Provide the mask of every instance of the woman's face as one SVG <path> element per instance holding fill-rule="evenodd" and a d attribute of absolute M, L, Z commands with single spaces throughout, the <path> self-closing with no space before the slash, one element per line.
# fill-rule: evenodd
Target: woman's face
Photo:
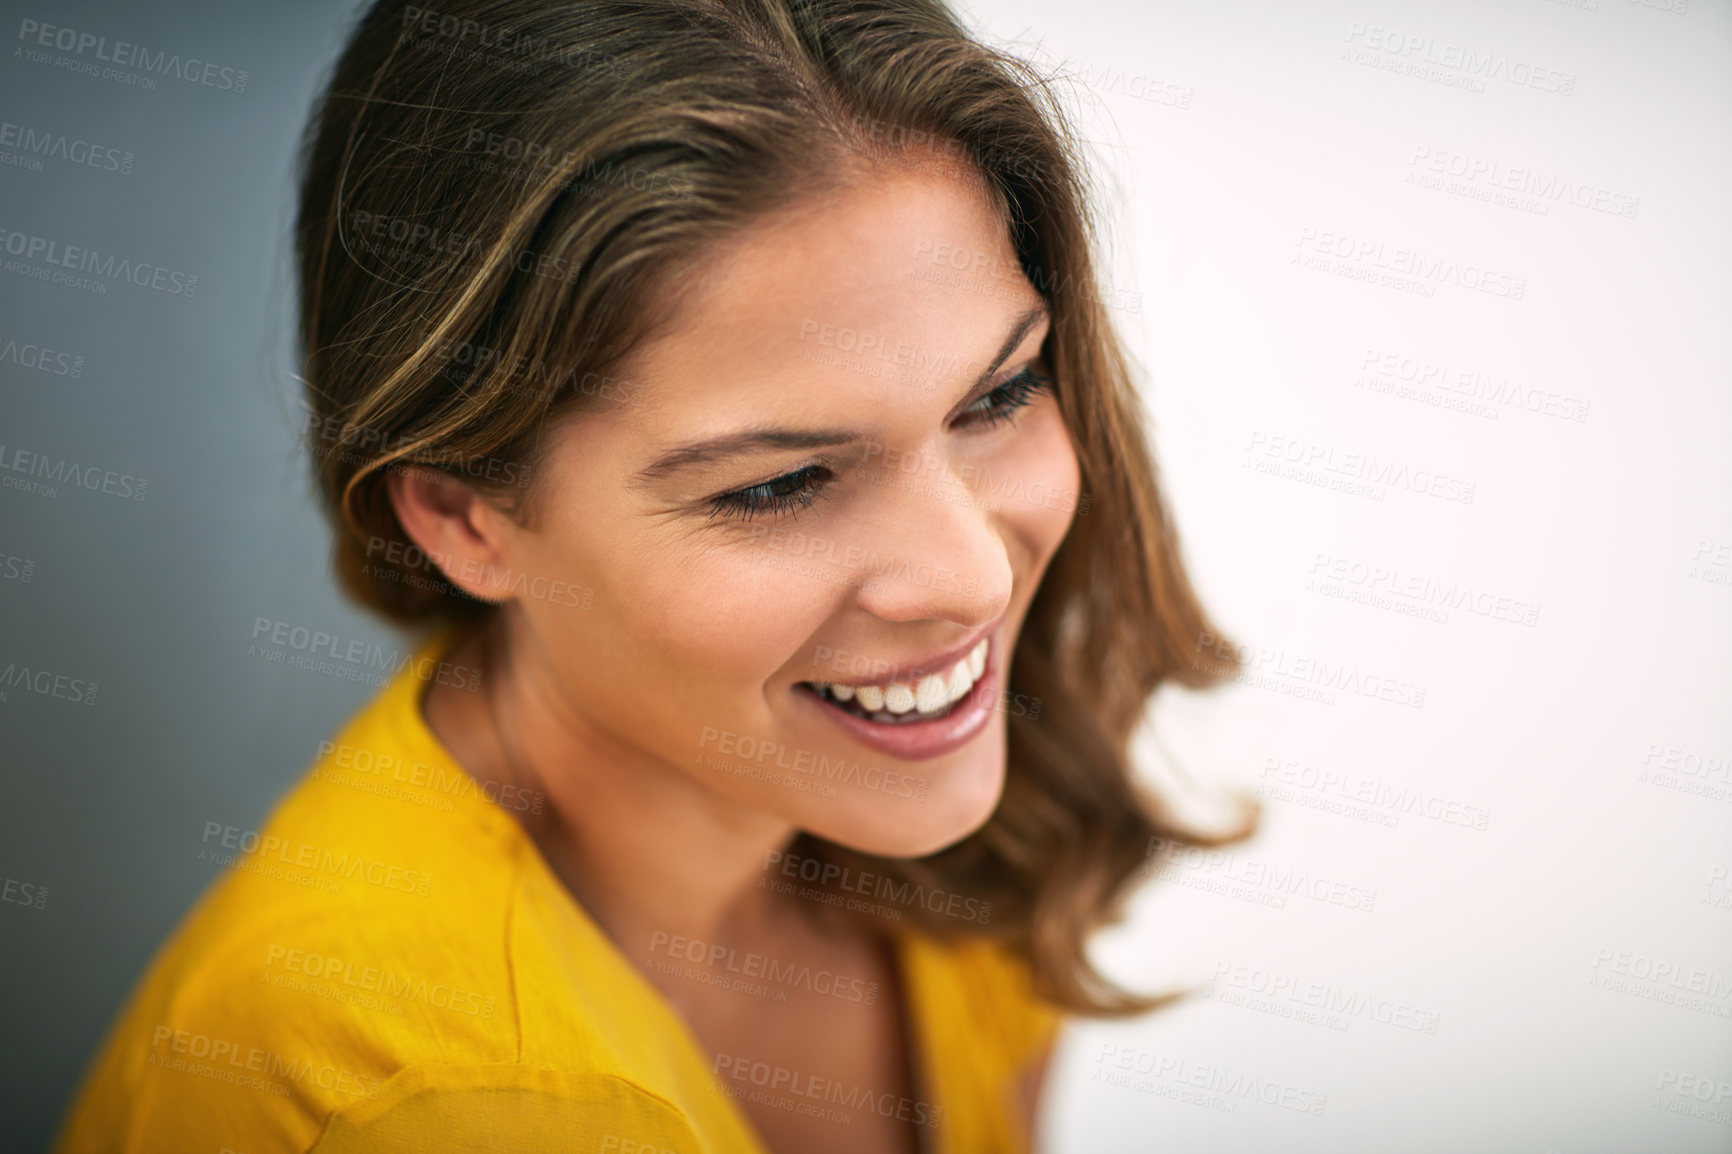
<path fill-rule="evenodd" d="M 1046 372 L 1039 357 L 1049 321 L 986 194 L 953 176 L 899 171 L 758 224 L 717 251 L 681 286 L 672 320 L 621 369 L 621 400 L 563 422 L 535 479 L 543 512 L 535 530 L 507 532 L 502 560 L 511 570 L 596 590 L 587 611 L 562 598 L 519 597 L 519 605 L 567 708 L 597 732 L 727 798 L 844 846 L 883 856 L 921 856 L 961 839 L 986 821 L 1000 797 L 1006 762 L 1006 714 L 1039 709 L 1008 694 L 1007 664 L 1032 597 L 1077 508 L 1078 463 L 1052 392 L 1023 371 Z M 975 684 L 944 715 L 906 725 L 888 718 L 938 713 L 972 680 Z M 814 691 L 823 683 L 842 685 L 847 705 Z"/>

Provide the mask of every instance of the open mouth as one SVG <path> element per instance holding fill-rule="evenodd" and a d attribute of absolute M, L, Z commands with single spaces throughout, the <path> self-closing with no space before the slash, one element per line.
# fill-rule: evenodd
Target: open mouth
<path fill-rule="evenodd" d="M 883 708 L 869 711 L 860 704 L 858 697 L 845 701 L 835 697 L 830 686 L 823 686 L 810 682 L 802 682 L 801 686 L 810 691 L 828 704 L 845 712 L 877 724 L 890 725 L 906 725 L 943 718 L 953 711 L 961 701 L 951 702 L 932 712 L 927 712 L 912 708 L 899 714 Z"/>
<path fill-rule="evenodd" d="M 914 682 L 893 682 L 881 685 L 852 685 L 807 681 L 798 684 L 833 708 L 878 725 L 907 726 L 944 718 L 971 699 L 985 669 L 989 639 L 982 639 L 976 648 L 943 673 L 927 675 Z"/>

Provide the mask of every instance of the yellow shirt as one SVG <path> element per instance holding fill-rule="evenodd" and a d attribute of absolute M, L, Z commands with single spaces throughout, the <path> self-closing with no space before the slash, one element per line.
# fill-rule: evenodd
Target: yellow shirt
<path fill-rule="evenodd" d="M 200 856 L 228 867 L 159 952 L 92 1063 L 57 1140 L 56 1154 L 96 1151 L 262 1154 L 269 1152 L 615 1151 L 624 1154 L 766 1154 L 735 1096 L 773 1091 L 791 1109 L 896 1109 L 892 1100 L 743 1062 L 716 1067 L 681 1017 L 568 894 L 509 809 L 539 804 L 526 794 L 484 789 L 461 769 L 428 728 L 420 710 L 425 671 L 455 636 L 432 639 L 332 741 L 259 831 L 204 823 Z M 1050 1041 L 1059 1016 L 1029 995 L 1026 970 L 979 938 L 950 945 L 907 931 L 896 948 L 918 1067 L 916 1093 L 935 1117 L 925 1134 L 936 1154 L 1018 1154 L 1028 1147 L 1013 1108 L 1015 1075 Z"/>

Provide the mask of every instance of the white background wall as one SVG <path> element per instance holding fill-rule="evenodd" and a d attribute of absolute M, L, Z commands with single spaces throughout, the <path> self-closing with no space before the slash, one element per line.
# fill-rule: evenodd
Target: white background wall
<path fill-rule="evenodd" d="M 1073 1029 L 1055 1067 L 1044 1137 L 1048 1151 L 1358 1151 L 1701 1152 L 1732 1149 L 1732 506 L 1728 245 L 1728 115 L 1732 110 L 1732 5 L 1704 3 L 1310 3 L 1003 3 L 971 8 L 992 37 L 1058 66 L 1111 194 L 1116 288 L 1141 293 L 1116 314 L 1144 365 L 1160 460 L 1197 584 L 1251 667 L 1224 693 L 1161 696 L 1143 745 L 1153 779 L 1209 797 L 1235 787 L 1264 796 L 1265 832 L 1248 846 L 1153 863 L 1157 879 L 1098 952 L 1115 974 L 1146 989 L 1191 982 L 1203 991 L 1184 1008 L 1133 1023 Z"/>
<path fill-rule="evenodd" d="M 1133 1023 L 1072 1029 L 1055 1064 L 1043 1126 L 1047 1151 L 1689 1153 L 1732 1149 L 1732 479 L 1729 475 L 1728 109 L 1732 109 L 1732 5 L 1723 0 L 1422 2 L 1000 0 L 964 6 L 979 29 L 1057 70 L 1103 176 L 1118 321 L 1141 360 L 1168 490 L 1198 588 L 1252 663 L 1242 683 L 1216 694 L 1163 694 L 1142 747 L 1152 779 L 1187 789 L 1201 815 L 1224 788 L 1265 793 L 1262 836 L 1217 858 L 1151 862 L 1159 878 L 1099 949 L 1111 972 L 1146 989 L 1193 982 L 1205 992 L 1186 1007 Z M 246 93 L 175 83 L 147 92 L 0 54 L 0 120 L 110 146 L 132 157 L 125 173 L 65 163 L 0 167 L 0 224 L 199 275 L 194 299 L 140 289 L 102 295 L 0 275 L 0 337 L 80 358 L 76 378 L 0 360 L 0 443 L 148 480 L 148 498 L 0 491 L 0 657 L 101 684 L 92 706 L 30 696 L 0 703 L 0 873 L 48 892 L 44 909 L 0 905 L 1 1091 L 8 1145 L 40 1147 L 82 1064 L 155 947 L 214 874 L 195 859 L 205 821 L 252 827 L 370 687 L 248 660 L 258 617 L 390 643 L 393 635 L 340 601 L 326 576 L 327 536 L 309 499 L 286 371 L 291 150 L 319 75 L 341 44 L 349 3 L 2 2 L 3 29 L 32 17 L 248 71 Z M 1401 261 L 1418 266 L 1404 287 L 1375 282 Z M 1503 204 L 1494 180 L 1530 185 Z"/>

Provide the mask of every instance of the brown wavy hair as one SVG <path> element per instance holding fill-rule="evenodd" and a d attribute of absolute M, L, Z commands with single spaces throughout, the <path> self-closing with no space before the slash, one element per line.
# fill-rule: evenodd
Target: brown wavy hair
<path fill-rule="evenodd" d="M 938 165 L 986 182 L 1003 210 L 1024 274 L 1047 301 L 1053 323 L 1043 351 L 1080 464 L 1085 503 L 1042 580 L 1016 644 L 1010 692 L 1041 701 L 1039 716 L 1008 715 L 1008 783 L 988 824 L 957 844 L 918 861 L 873 858 L 802 833 L 790 852 L 991 903 L 990 925 L 965 925 L 916 903 L 913 924 L 943 938 L 968 932 L 997 938 L 1030 964 L 1038 992 L 1058 1007 L 1093 1016 L 1134 1013 L 1172 1000 L 1126 992 L 1093 969 L 1084 949 L 1091 932 L 1118 919 L 1122 902 L 1161 844 L 1226 844 L 1254 828 L 1253 805 L 1226 834 L 1191 829 L 1135 784 L 1128 740 L 1161 683 L 1207 687 L 1236 667 L 1189 585 L 1159 488 L 1127 362 L 1098 291 L 1084 163 L 1049 82 L 1028 64 L 975 42 L 940 0 L 437 0 L 438 10 L 379 0 L 362 15 L 321 97 L 304 139 L 296 247 L 308 445 L 335 530 L 334 571 L 349 596 L 401 626 L 468 625 L 497 610 L 421 573 L 391 506 L 386 472 L 419 464 L 462 478 L 534 524 L 535 468 L 551 420 L 601 403 L 613 370 L 656 326 L 669 284 L 722 238 L 876 160 Z"/>

